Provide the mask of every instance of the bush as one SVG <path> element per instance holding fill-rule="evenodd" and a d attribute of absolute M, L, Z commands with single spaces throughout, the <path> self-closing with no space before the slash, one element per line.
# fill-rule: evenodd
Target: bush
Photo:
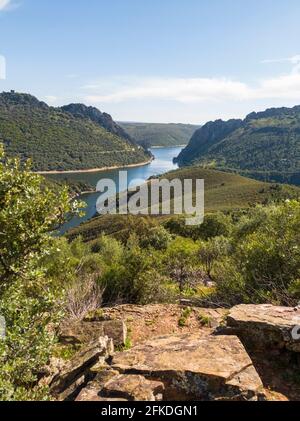
<path fill-rule="evenodd" d="M 42 263 L 45 256 L 51 253 L 55 242 L 50 233 L 64 221 L 66 214 L 71 214 L 80 205 L 75 202 L 71 204 L 66 189 L 54 192 L 45 187 L 42 178 L 31 173 L 28 163 L 23 169 L 18 160 L 6 160 L 0 150 L 0 251 L 0 314 L 6 318 L 6 337 L 0 341 L 0 400 L 14 400 L 47 399 L 47 392 L 38 386 L 39 371 L 48 360 L 55 337 L 54 333 L 56 324 L 61 315 L 56 303 L 60 295 L 60 291 L 56 288 L 55 284 L 47 275 L 47 270 Z"/>
<path fill-rule="evenodd" d="M 157 250 L 162 250 L 160 251 L 166 250 L 172 238 L 171 236 L 165 228 L 161 226 L 157 226 L 152 228 L 146 233 L 143 234 L 140 239 L 140 244 L 142 248 L 153 248 Z"/>
<path fill-rule="evenodd" d="M 104 304 L 126 303 L 143 304 L 154 302 L 170 301 L 170 292 L 166 286 L 166 282 L 160 271 L 161 262 L 159 252 L 142 249 L 139 244 L 139 240 L 136 235 L 132 235 L 129 240 L 121 260 L 110 265 L 99 280 L 99 284 L 103 289 L 103 300 Z"/>
<path fill-rule="evenodd" d="M 233 247 L 230 259 L 230 266 L 227 261 L 226 270 L 218 272 L 218 290 L 223 296 L 230 297 L 230 302 L 241 302 L 269 303 L 295 306 L 299 297 L 300 253 L 300 201 L 288 201 L 280 205 L 273 205 L 263 209 L 259 207 L 252 211 L 248 217 L 244 217 L 238 225 L 237 229 L 233 236 L 232 243 Z"/>
<path fill-rule="evenodd" d="M 184 217 L 174 217 L 165 222 L 164 226 L 168 230 L 173 234 L 179 235 L 184 237 L 191 238 L 195 241 L 199 239 L 206 240 L 219 236 L 229 236 L 231 232 L 232 228 L 232 220 L 231 216 L 225 214 L 220 212 L 215 213 L 206 215 L 202 224 L 198 226 L 187 226 Z"/>

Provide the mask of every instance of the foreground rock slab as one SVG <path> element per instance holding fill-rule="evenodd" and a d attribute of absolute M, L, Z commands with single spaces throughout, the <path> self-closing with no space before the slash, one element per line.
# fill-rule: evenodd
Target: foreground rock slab
<path fill-rule="evenodd" d="M 90 369 L 100 361 L 104 362 L 107 358 L 111 356 L 113 352 L 113 342 L 107 337 L 101 337 L 79 352 L 59 371 L 50 384 L 50 391 L 58 400 L 63 400 L 69 399 L 76 390 L 82 386 L 87 381 L 87 377 L 90 373 Z"/>
<path fill-rule="evenodd" d="M 158 381 L 164 384 L 163 400 L 190 400 L 194 399 L 203 400 L 263 400 L 265 397 L 262 383 L 248 355 L 239 339 L 234 336 L 210 336 L 204 337 L 198 334 L 185 334 L 183 335 L 173 335 L 156 338 L 144 344 L 136 346 L 131 350 L 114 356 L 112 366 L 114 370 L 127 375 L 140 375 L 152 381 Z"/>
<path fill-rule="evenodd" d="M 234 333 L 248 346 L 252 348 L 259 349 L 271 348 L 276 349 L 286 349 L 295 352 L 300 352 L 300 308 L 281 307 L 269 305 L 239 305 L 232 308 L 227 317 L 227 327 L 229 327 L 229 333 Z"/>
<path fill-rule="evenodd" d="M 102 395 L 109 397 L 124 398 L 128 400 L 141 401 L 154 401 L 161 400 L 164 389 L 164 383 L 157 381 L 153 381 L 147 380 L 144 376 L 138 375 L 118 375 L 111 380 L 105 384 L 102 390 Z"/>

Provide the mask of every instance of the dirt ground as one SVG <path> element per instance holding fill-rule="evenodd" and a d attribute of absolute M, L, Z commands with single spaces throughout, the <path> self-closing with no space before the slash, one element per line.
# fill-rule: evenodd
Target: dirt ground
<path fill-rule="evenodd" d="M 123 305 L 107 309 L 103 309 L 104 315 L 117 319 L 123 319 L 126 323 L 130 339 L 133 346 L 146 341 L 154 337 L 176 333 L 193 333 L 200 330 L 204 334 L 208 334 L 212 332 L 214 327 L 218 326 L 222 321 L 226 315 L 227 311 L 223 309 L 213 309 L 191 308 L 178 305 L 165 305 L 149 305 L 145 306 L 127 305 Z"/>

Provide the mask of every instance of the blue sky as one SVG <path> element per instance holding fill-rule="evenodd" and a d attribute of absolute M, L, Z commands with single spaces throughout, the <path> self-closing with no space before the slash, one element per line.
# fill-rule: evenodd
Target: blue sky
<path fill-rule="evenodd" d="M 260 110 L 272 106 L 288 106 L 300 104 L 300 0 L 73 0 L 0 0 L 0 65 L 2 69 L 2 80 L 0 68 L 0 91 L 13 89 L 34 94 L 51 105 L 59 105 L 71 102 L 83 102 L 110 113 L 117 120 L 133 121 L 202 123 L 211 119 L 241 117 L 254 110 Z M 3 56 L 6 62 L 6 80 L 3 79 Z"/>

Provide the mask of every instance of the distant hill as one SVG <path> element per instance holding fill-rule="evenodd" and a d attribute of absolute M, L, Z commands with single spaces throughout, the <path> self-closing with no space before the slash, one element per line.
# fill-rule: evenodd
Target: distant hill
<path fill-rule="evenodd" d="M 121 122 L 119 123 L 127 133 L 141 145 L 148 147 L 161 147 L 182 146 L 187 144 L 193 134 L 200 126 L 185 124 L 176 124 L 142 123 L 129 123 Z"/>
<path fill-rule="evenodd" d="M 163 178 L 172 179 L 205 179 L 205 213 L 212 213 L 218 211 L 226 212 L 249 208 L 257 204 L 265 204 L 292 198 L 299 198 L 300 194 L 300 188 L 293 186 L 267 183 L 243 177 L 239 175 L 210 169 L 206 169 L 196 166 L 192 166 L 173 171 L 163 176 Z M 130 216 L 122 215 L 106 215 L 102 216 L 98 216 L 69 231 L 67 235 L 72 239 L 78 236 L 82 236 L 85 241 L 93 241 L 102 234 L 112 235 L 118 238 L 127 230 L 130 229 Z M 156 216 L 155 218 L 162 222 L 169 218 L 168 216 Z"/>
<path fill-rule="evenodd" d="M 195 132 L 188 145 L 180 154 L 177 160 L 180 166 L 200 163 L 210 167 L 235 171 L 258 179 L 300 184 L 300 105 L 293 108 L 277 108 L 269 109 L 264 112 L 250 114 L 243 120 L 232 120 L 225 122 L 221 120 L 208 123 Z"/>
<path fill-rule="evenodd" d="M 96 108 L 95 107 L 87 106 L 83 104 L 75 104 L 73 103 L 60 108 L 62 111 L 67 112 L 78 118 L 86 118 L 90 120 L 104 128 L 108 131 L 114 134 L 131 142 L 132 143 L 136 143 L 127 132 L 119 125 L 115 122 L 109 114 L 103 113 Z"/>
<path fill-rule="evenodd" d="M 0 93 L 0 141 L 3 145 L 8 156 L 19 156 L 23 162 L 30 158 L 33 163 L 33 171 L 50 171 L 55 170 L 59 171 L 80 170 L 142 163 L 150 158 L 149 154 L 133 141 L 127 133 L 112 120 L 111 116 L 91 107 L 87 107 L 82 104 L 73 104 L 60 108 L 50 107 L 29 94 L 12 93 Z"/>

